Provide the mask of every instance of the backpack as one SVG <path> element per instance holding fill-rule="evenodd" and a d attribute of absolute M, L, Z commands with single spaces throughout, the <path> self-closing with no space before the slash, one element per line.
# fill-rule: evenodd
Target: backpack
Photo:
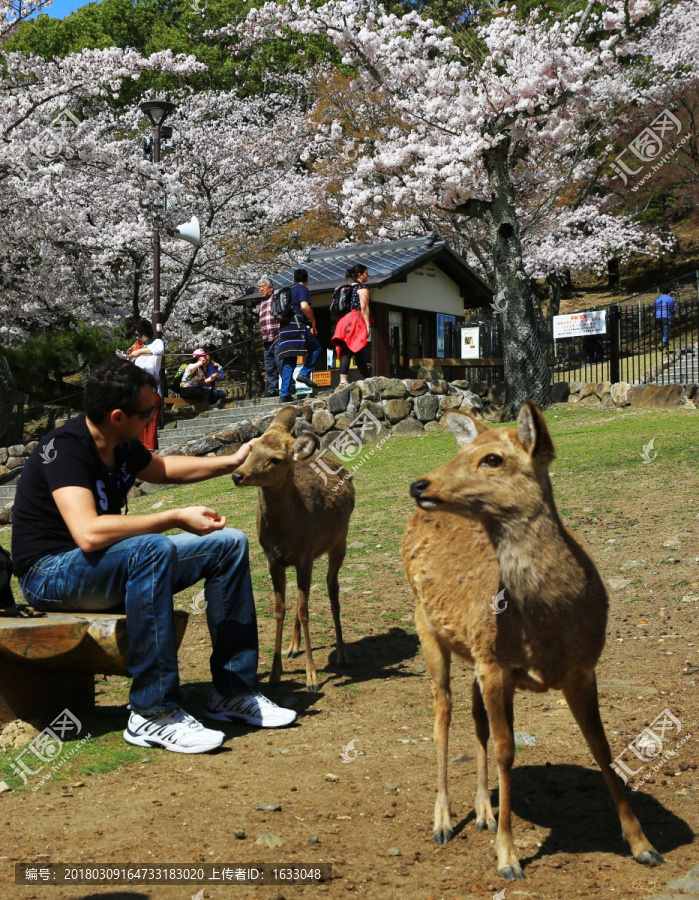
<path fill-rule="evenodd" d="M 37 612 L 24 605 L 18 606 L 15 602 L 11 586 L 11 577 L 13 572 L 11 556 L 0 546 L 0 616 L 13 617 L 44 617 L 46 614 L 42 612 Z"/>
<path fill-rule="evenodd" d="M 179 392 L 181 385 L 182 379 L 186 368 L 188 364 L 184 362 L 179 368 L 172 381 L 170 385 L 171 389 L 176 392 Z"/>
<path fill-rule="evenodd" d="M 330 310 L 331 319 L 338 320 L 350 312 L 353 293 L 353 287 L 350 285 L 340 285 L 334 290 Z"/>
<path fill-rule="evenodd" d="M 272 302 L 271 311 L 272 315 L 280 325 L 285 325 L 289 323 L 294 316 L 294 312 L 291 302 L 291 288 L 287 287 L 282 287 L 274 293 Z"/>

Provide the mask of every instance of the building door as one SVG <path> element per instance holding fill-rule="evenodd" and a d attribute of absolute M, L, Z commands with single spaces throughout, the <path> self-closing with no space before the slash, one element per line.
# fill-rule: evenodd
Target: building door
<path fill-rule="evenodd" d="M 390 372 L 390 377 L 399 378 L 404 377 L 404 371 L 407 365 L 405 358 L 403 316 L 403 310 L 389 310 L 388 315 L 389 350 Z"/>

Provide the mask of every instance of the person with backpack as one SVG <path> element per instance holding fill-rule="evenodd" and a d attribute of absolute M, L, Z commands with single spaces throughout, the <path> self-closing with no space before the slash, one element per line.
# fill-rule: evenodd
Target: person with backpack
<path fill-rule="evenodd" d="M 293 374 L 296 363 L 297 356 L 305 354 L 305 362 L 296 380 L 315 389 L 316 385 L 311 376 L 316 362 L 323 349 L 317 338 L 317 329 L 308 286 L 308 271 L 300 268 L 294 271 L 294 284 L 290 293 L 290 320 L 285 324 L 280 322 L 279 355 L 282 361 L 282 382 L 280 392 L 280 402 L 289 402 L 293 401 Z"/>
<path fill-rule="evenodd" d="M 278 706 L 260 693 L 258 678 L 258 635 L 247 538 L 243 532 L 226 526 L 226 517 L 202 505 L 134 515 L 122 514 L 136 479 L 153 484 L 190 484 L 233 473 L 247 459 L 252 443 L 244 443 L 233 455 L 220 457 L 157 456 L 145 448 L 138 438 L 154 413 L 156 381 L 151 373 L 115 358 L 92 368 L 85 387 L 84 412 L 42 438 L 25 466 L 19 480 L 13 511 L 12 552 L 14 567 L 26 600 L 36 609 L 49 612 L 104 611 L 125 605 L 131 682 L 125 742 L 141 747 L 158 747 L 177 753 L 201 753 L 217 749 L 227 737 L 223 731 L 206 728 L 182 708 L 173 611 L 173 595 L 205 579 L 206 619 L 212 643 L 210 662 L 212 685 L 204 716 L 218 722 L 235 722 L 269 728 L 290 725 L 296 718 L 296 712 Z"/>
<path fill-rule="evenodd" d="M 354 356 L 356 364 L 363 378 L 369 378 L 370 374 L 365 355 L 365 349 L 370 339 L 370 319 L 369 314 L 370 294 L 365 285 L 369 276 L 367 267 L 361 264 L 356 264 L 346 271 L 346 278 L 351 281 L 351 286 L 338 288 L 334 295 L 331 311 L 341 314 L 330 342 L 340 358 L 340 385 L 348 383 L 350 359 Z"/>

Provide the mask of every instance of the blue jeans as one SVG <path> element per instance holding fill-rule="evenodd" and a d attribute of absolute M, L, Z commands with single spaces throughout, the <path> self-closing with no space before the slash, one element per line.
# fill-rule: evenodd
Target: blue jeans
<path fill-rule="evenodd" d="M 238 530 L 227 528 L 203 537 L 182 533 L 169 536 L 155 534 L 127 538 L 102 551 L 86 553 L 78 549 L 40 559 L 19 579 L 25 598 L 35 608 L 47 611 L 103 611 L 125 603 L 128 641 L 128 668 L 133 680 L 130 693 L 131 709 L 143 715 L 160 714 L 182 706 L 174 625 L 173 595 L 205 578 L 206 617 L 213 647 L 210 664 L 214 687 L 223 694 L 257 691 L 258 639 L 256 617 L 250 574 L 247 537 Z"/>
<path fill-rule="evenodd" d="M 322 347 L 316 337 L 308 330 L 306 330 L 305 338 L 306 344 L 306 354 L 304 363 L 299 373 L 305 377 L 311 377 L 316 362 L 322 351 Z M 283 359 L 282 378 L 280 393 L 281 396 L 291 396 L 295 391 L 295 387 L 293 379 L 293 374 L 296 364 L 296 359 L 293 357 Z"/>
<path fill-rule="evenodd" d="M 263 341 L 263 355 L 267 378 L 267 396 L 275 396 L 279 394 L 279 378 L 282 373 L 282 362 L 279 356 L 279 341 L 276 337 L 274 340 L 269 342 Z"/>
<path fill-rule="evenodd" d="M 662 349 L 666 349 L 669 347 L 669 343 L 671 332 L 671 319 L 667 318 L 658 318 L 657 321 L 661 326 L 662 330 Z"/>

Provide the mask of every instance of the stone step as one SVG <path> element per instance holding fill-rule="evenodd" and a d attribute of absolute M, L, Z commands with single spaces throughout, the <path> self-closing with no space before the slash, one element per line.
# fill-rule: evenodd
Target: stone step
<path fill-rule="evenodd" d="M 0 507 L 4 506 L 13 501 L 16 491 L 16 484 L 10 484 L 12 485 L 0 486 Z"/>

